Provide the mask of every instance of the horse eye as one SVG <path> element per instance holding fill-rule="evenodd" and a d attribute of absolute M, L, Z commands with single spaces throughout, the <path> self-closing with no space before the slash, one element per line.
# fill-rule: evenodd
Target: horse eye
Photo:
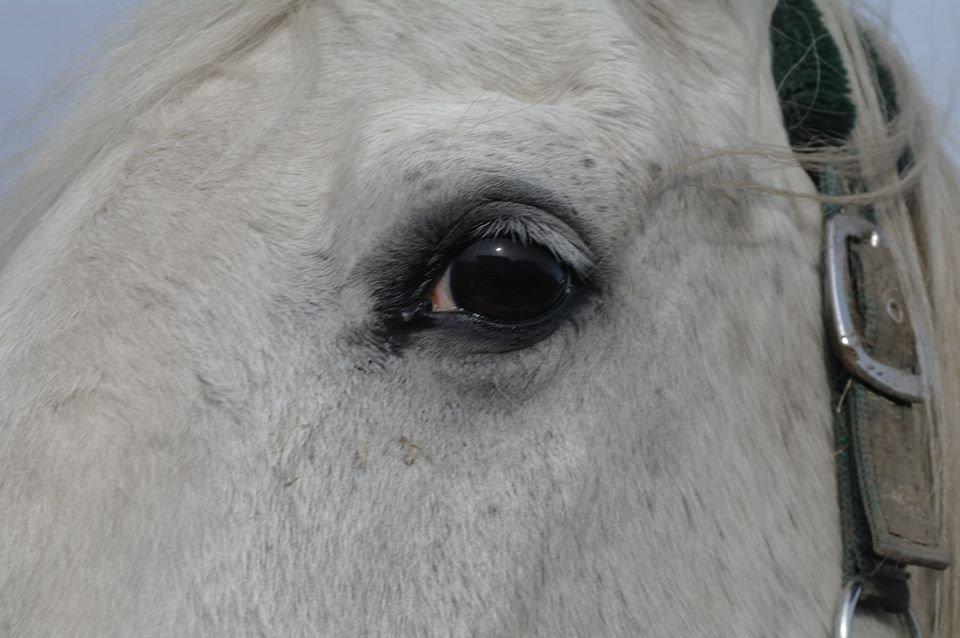
<path fill-rule="evenodd" d="M 427 295 L 435 312 L 465 312 L 502 322 L 518 322 L 532 319 L 550 312 L 562 299 L 568 291 L 567 269 L 549 252 L 539 245 L 520 242 L 507 237 L 481 239 L 469 245 L 451 261 L 445 272 Z"/>

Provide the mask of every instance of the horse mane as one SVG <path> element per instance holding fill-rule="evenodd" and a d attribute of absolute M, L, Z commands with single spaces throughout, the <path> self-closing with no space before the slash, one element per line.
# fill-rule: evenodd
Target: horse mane
<path fill-rule="evenodd" d="M 134 136 L 138 119 L 159 105 L 176 100 L 253 49 L 305 3 L 301 0 L 212 0 L 204 3 L 187 0 L 150 0 L 123 21 L 107 36 L 88 66 L 94 70 L 92 81 L 82 91 L 72 115 L 46 135 L 44 140 L 26 155 L 26 170 L 11 183 L 8 194 L 0 204 L 0 269 L 29 230 L 62 199 L 63 195 L 95 166 Z"/>
<path fill-rule="evenodd" d="M 960 217 L 956 208 L 960 193 L 956 170 L 937 141 L 937 126 L 911 72 L 883 32 L 855 18 L 844 0 L 818 0 L 844 56 L 859 117 L 851 142 L 843 148 L 799 154 L 799 160 L 807 165 L 828 162 L 863 180 L 868 192 L 846 198 L 849 203 L 875 202 L 881 224 L 904 246 L 918 245 L 918 253 L 906 262 L 909 278 L 928 301 L 929 333 L 940 347 L 933 350 L 939 379 L 939 421 L 942 425 L 934 459 L 960 459 L 960 308 Z M 135 138 L 138 119 L 158 106 L 177 99 L 251 50 L 283 24 L 296 25 L 307 0 L 151 0 L 107 41 L 102 68 L 79 101 L 73 115 L 32 152 L 27 170 L 15 180 L 0 208 L 0 268 L 29 229 L 60 202 L 71 188 L 98 188 L 90 171 Z M 945 528 L 954 566 L 944 578 L 938 593 L 942 636 L 960 634 L 960 470 L 942 476 Z M 876 59 L 892 74 L 898 97 L 898 114 L 890 123 L 885 119 Z M 913 167 L 901 174 L 896 170 L 898 158 L 907 147 L 913 155 Z M 797 159 L 790 149 L 780 149 L 783 158 Z"/>

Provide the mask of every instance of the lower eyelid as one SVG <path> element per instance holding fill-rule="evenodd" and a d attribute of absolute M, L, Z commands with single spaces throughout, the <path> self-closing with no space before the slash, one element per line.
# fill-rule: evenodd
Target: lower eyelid
<path fill-rule="evenodd" d="M 465 354 L 486 355 L 495 355 L 527 349 L 537 345 L 576 322 L 582 320 L 583 312 L 589 307 L 589 298 L 572 292 L 562 301 L 557 313 L 549 314 L 521 324 L 502 324 L 471 313 L 457 312 L 431 312 L 430 330 L 416 331 L 415 347 L 439 356 L 450 356 L 459 357 Z"/>

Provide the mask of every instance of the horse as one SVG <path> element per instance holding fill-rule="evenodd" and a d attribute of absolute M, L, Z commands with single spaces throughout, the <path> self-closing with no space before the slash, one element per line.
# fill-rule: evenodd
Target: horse
<path fill-rule="evenodd" d="M 544 3 L 365 0 L 166 0 L 149 3 L 118 31 L 77 109 L 36 150 L 5 201 L 0 263 L 0 632 L 4 635 L 136 635 L 829 636 L 844 580 L 833 419 L 839 400 L 831 387 L 822 291 L 824 206 L 871 207 L 899 255 L 916 325 L 928 335 L 937 422 L 931 445 L 947 545 L 956 561 L 960 523 L 960 356 L 960 190 L 929 110 L 887 38 L 840 0 L 815 3 L 844 63 L 858 117 L 849 139 L 836 147 L 792 150 L 770 58 L 774 0 L 556 0 Z M 957 573 L 911 568 L 912 606 L 926 636 L 960 634 Z M 867 610 L 856 614 L 852 636 L 906 636 L 901 615 Z M 810 174 L 827 166 L 863 187 L 829 194 Z M 898 114 L 885 118 L 877 59 L 897 84 Z M 513 271 L 476 275 L 501 263 L 518 264 L 526 292 L 506 297 Z M 895 168 L 906 147 L 913 158 L 905 172 Z"/>

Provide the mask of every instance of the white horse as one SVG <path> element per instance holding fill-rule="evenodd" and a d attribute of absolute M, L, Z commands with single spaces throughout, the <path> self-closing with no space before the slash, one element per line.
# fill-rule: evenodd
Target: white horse
<path fill-rule="evenodd" d="M 562 0 L 557 2 L 390 0 L 157 0 L 135 21 L 73 118 L 39 151 L 6 204 L 0 275 L 0 634 L 14 636 L 264 635 L 821 636 L 829 634 L 841 584 L 840 537 L 821 295 L 821 197 L 789 146 L 769 62 L 771 0 Z M 945 519 L 956 561 L 960 467 L 960 193 L 908 77 L 878 37 L 874 38 L 898 79 L 901 116 L 888 132 L 854 18 L 839 0 L 820 0 L 820 8 L 843 54 L 860 118 L 839 167 L 859 173 L 871 191 L 844 201 L 874 202 L 881 224 L 903 249 L 937 359 Z M 454 291 L 491 235 L 528 239 L 522 261 L 540 278 L 529 308 L 481 290 Z M 913 604 L 928 632 L 960 636 L 957 578 L 916 570 Z M 858 614 L 854 636 L 903 636 L 898 616 Z M 904 141 L 913 149 L 916 168 L 901 179 L 888 169 Z M 456 311 L 459 303 L 506 318 L 498 323 Z"/>

